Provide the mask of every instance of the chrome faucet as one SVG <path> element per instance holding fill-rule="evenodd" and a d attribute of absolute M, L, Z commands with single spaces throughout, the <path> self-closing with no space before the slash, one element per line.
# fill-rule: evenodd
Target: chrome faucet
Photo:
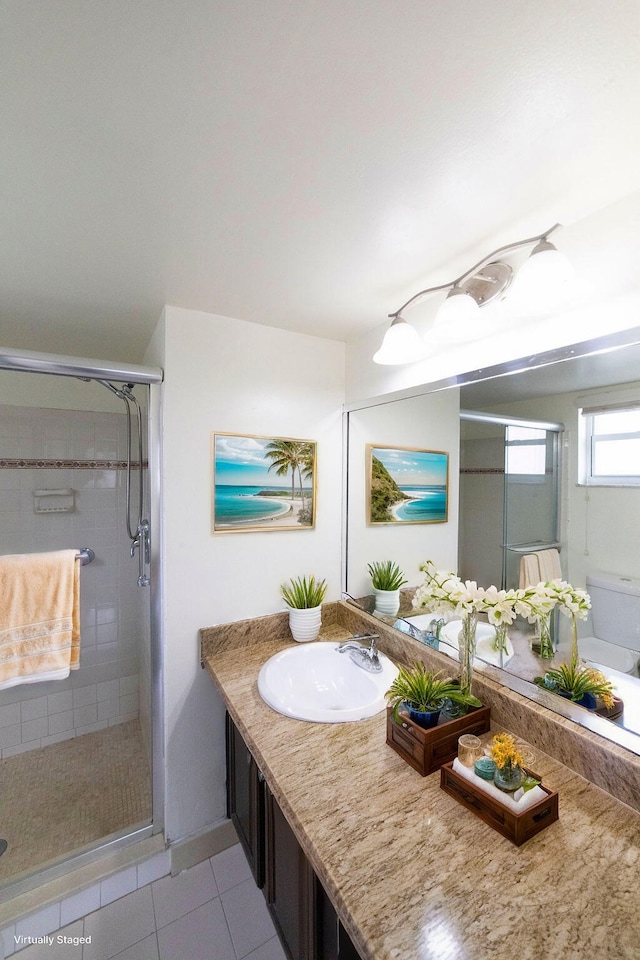
<path fill-rule="evenodd" d="M 414 639 L 435 649 L 439 649 L 440 635 L 441 629 L 445 622 L 444 619 L 432 619 L 429 624 L 427 630 L 422 630 L 410 621 L 403 618 L 399 618 L 394 625 L 396 628 L 409 635 Z"/>
<path fill-rule="evenodd" d="M 377 673 L 382 672 L 382 665 L 379 660 L 376 643 L 380 636 L 374 634 L 364 635 L 355 634 L 352 638 L 340 644 L 336 650 L 340 653 L 348 652 L 351 660 L 363 669 L 369 672 Z M 359 641 L 369 641 L 369 647 L 364 645 Z"/>

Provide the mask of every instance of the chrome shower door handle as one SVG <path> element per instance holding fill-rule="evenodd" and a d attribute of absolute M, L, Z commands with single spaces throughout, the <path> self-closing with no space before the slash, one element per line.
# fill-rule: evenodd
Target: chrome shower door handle
<path fill-rule="evenodd" d="M 150 586 L 150 580 L 145 571 L 146 566 L 150 563 L 150 526 L 148 520 L 142 520 L 138 525 L 136 538 L 133 542 L 131 548 L 132 557 L 137 546 L 138 550 L 139 572 L 137 582 L 139 586 Z"/>

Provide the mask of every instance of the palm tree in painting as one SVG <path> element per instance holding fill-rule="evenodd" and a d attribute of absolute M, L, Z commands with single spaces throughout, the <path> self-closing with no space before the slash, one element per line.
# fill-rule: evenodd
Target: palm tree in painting
<path fill-rule="evenodd" d="M 303 513 L 305 509 L 303 479 L 313 476 L 313 448 L 311 443 L 291 440 L 272 440 L 265 446 L 265 458 L 271 460 L 268 468 L 269 472 L 273 469 L 278 476 L 287 476 L 291 470 L 291 499 L 295 500 L 295 492 L 296 472 L 298 476 Z"/>
<path fill-rule="evenodd" d="M 312 512 L 312 508 L 313 498 L 308 511 L 307 510 L 304 494 L 303 480 L 312 480 L 314 473 L 314 451 L 312 443 L 302 443 L 298 465 L 298 470 L 300 489 L 300 494 L 302 501 L 302 506 L 300 516 L 302 522 L 307 523 L 311 525 L 313 521 Z"/>
<path fill-rule="evenodd" d="M 268 471 L 275 470 L 276 476 L 286 476 L 291 470 L 291 498 L 294 499 L 295 495 L 295 476 L 298 465 L 299 455 L 298 448 L 302 445 L 296 441 L 280 440 L 273 440 L 266 445 L 265 452 L 265 457 L 273 462 L 269 463 Z"/>

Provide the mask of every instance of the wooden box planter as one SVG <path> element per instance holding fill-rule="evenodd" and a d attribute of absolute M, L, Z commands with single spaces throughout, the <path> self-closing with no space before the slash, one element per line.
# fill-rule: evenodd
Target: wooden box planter
<path fill-rule="evenodd" d="M 391 708 L 387 708 L 387 736 L 386 743 L 420 774 L 425 776 L 437 770 L 445 763 L 457 757 L 458 739 L 462 734 L 480 735 L 490 730 L 490 707 L 481 707 L 470 707 L 465 715 L 451 720 L 441 720 L 436 727 L 425 729 L 414 723 L 402 708 L 399 713 L 400 722 L 393 721 Z"/>
<path fill-rule="evenodd" d="M 478 817 L 516 845 L 519 846 L 554 822 L 558 820 L 558 794 L 539 784 L 547 796 L 520 813 L 516 813 L 499 802 L 454 770 L 451 762 L 441 766 L 441 788 Z M 527 770 L 528 774 L 539 780 L 537 775 Z"/>

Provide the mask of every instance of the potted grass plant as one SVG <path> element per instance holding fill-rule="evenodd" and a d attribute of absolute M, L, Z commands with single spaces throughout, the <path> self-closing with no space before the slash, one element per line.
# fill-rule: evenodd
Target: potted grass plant
<path fill-rule="evenodd" d="M 561 664 L 557 667 L 548 669 L 543 676 L 534 678 L 534 682 L 538 685 L 589 709 L 596 709 L 600 703 L 610 710 L 614 705 L 614 697 L 612 684 L 601 671 L 580 663 L 575 657 L 570 663 Z"/>
<path fill-rule="evenodd" d="M 400 604 L 400 587 L 407 582 L 402 571 L 397 564 L 390 560 L 379 562 L 373 562 L 367 565 L 375 596 L 375 608 L 378 612 L 393 616 L 397 615 Z"/>
<path fill-rule="evenodd" d="M 281 586 L 281 593 L 284 600 L 289 609 L 289 624 L 294 640 L 304 642 L 315 640 L 320 632 L 321 622 L 321 606 L 327 591 L 327 585 L 325 580 L 318 580 L 314 575 L 291 578 L 289 582 Z"/>
<path fill-rule="evenodd" d="M 392 710 L 392 718 L 398 723 L 400 707 L 405 707 L 411 719 L 421 727 L 428 729 L 437 725 L 442 708 L 447 700 L 468 706 L 482 706 L 481 702 L 471 694 L 462 692 L 457 682 L 448 677 L 443 677 L 442 672 L 432 673 L 427 670 L 423 663 L 417 662 L 411 667 L 400 667 L 398 675 L 385 695 Z"/>

